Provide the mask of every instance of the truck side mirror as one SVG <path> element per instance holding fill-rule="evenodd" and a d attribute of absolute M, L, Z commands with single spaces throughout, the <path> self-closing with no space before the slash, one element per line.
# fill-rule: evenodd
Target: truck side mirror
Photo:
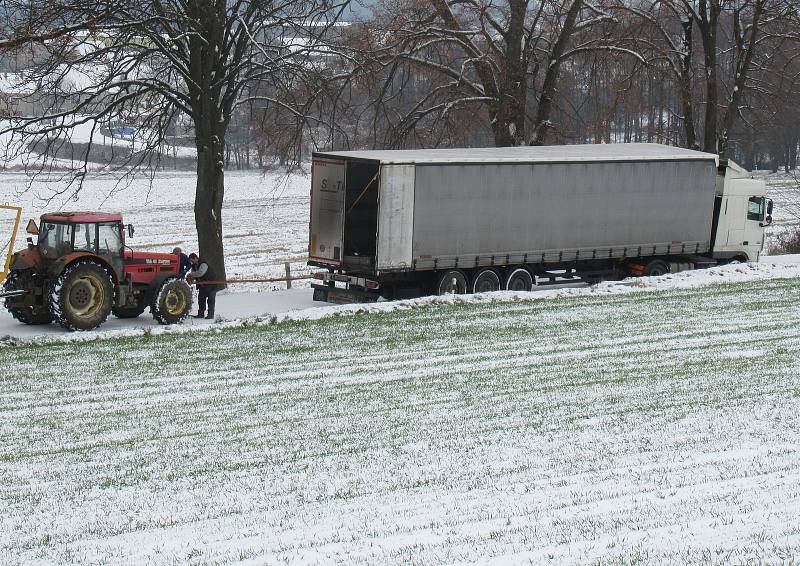
<path fill-rule="evenodd" d="M 768 199 L 767 204 L 767 218 L 771 218 L 773 211 L 773 201 L 772 199 Z"/>
<path fill-rule="evenodd" d="M 134 231 L 134 227 L 132 224 L 128 224 L 127 227 L 128 236 L 131 238 L 133 238 L 135 230 Z"/>
<path fill-rule="evenodd" d="M 36 223 L 32 218 L 28 223 L 26 228 L 26 232 L 29 234 L 35 235 L 39 235 L 39 229 Z"/>

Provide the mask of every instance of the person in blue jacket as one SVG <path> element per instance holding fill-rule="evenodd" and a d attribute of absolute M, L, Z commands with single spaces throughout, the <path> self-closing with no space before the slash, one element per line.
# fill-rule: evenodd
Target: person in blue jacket
<path fill-rule="evenodd" d="M 180 263 L 180 277 L 184 278 L 188 272 L 192 270 L 192 265 L 188 256 L 184 253 L 180 247 L 175 247 L 173 250 L 173 254 L 179 255 Z"/>

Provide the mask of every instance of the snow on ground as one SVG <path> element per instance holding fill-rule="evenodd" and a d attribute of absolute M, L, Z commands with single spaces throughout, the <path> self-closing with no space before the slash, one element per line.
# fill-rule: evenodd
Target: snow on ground
<path fill-rule="evenodd" d="M 774 200 L 774 225 L 767 230 L 766 249 L 775 243 L 777 235 L 786 230 L 795 230 L 800 224 L 800 175 L 796 170 L 788 173 L 782 171 L 777 173 L 757 172 L 755 177 L 764 180 L 768 185 L 768 196 Z"/>
<path fill-rule="evenodd" d="M 310 289 L 258 293 L 259 287 L 243 286 L 219 296 L 221 322 L 191 321 L 176 327 L 154 327 L 147 314 L 135 321 L 111 321 L 101 330 L 84 334 L 18 325 L 0 310 L 0 341 L 0 398 L 0 563 L 251 563 L 348 564 L 467 563 L 712 563 L 793 561 L 800 553 L 800 395 L 800 256 L 660 277 L 538 292 L 427 298 L 380 304 L 312 308 Z M 225 244 L 232 276 L 279 275 L 286 260 L 304 274 L 308 216 L 308 178 L 228 173 Z M 192 215 L 193 175 L 164 172 L 152 185 L 141 179 L 117 193 L 110 178 L 93 174 L 76 202 L 64 195 L 44 204 L 47 186 L 37 181 L 29 192 L 21 175 L 0 174 L 0 200 L 24 204 L 27 216 L 58 209 L 118 210 L 138 228 L 132 245 L 160 251 L 196 247 Z"/>
<path fill-rule="evenodd" d="M 732 284 L 694 286 L 691 274 L 671 278 L 674 289 L 647 293 L 630 286 L 602 293 L 579 289 L 541 300 L 440 305 L 209 332 L 0 348 L 0 390 L 0 563 L 385 564 L 792 563 L 800 553 L 800 288 L 795 277 L 746 280 L 757 267 L 732 266 L 703 274 Z M 789 275 L 789 268 L 773 268 L 773 275 Z"/>

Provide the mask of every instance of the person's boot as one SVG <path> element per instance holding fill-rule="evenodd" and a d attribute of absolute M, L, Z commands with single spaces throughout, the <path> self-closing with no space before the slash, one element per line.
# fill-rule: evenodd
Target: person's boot
<path fill-rule="evenodd" d="M 208 319 L 212 320 L 214 319 L 214 315 L 213 313 L 209 313 L 209 314 L 205 316 L 205 319 Z"/>
<path fill-rule="evenodd" d="M 202 319 L 206 318 L 204 314 L 205 313 L 199 312 L 198 314 L 193 316 L 193 318 L 198 319 Z"/>

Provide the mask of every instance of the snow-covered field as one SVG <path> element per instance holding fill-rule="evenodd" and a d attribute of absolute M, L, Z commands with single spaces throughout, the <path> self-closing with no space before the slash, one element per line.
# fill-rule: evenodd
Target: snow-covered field
<path fill-rule="evenodd" d="M 787 230 L 796 230 L 800 224 L 800 173 L 794 171 L 787 173 L 782 171 L 777 173 L 759 173 L 755 176 L 764 180 L 768 183 L 768 195 L 774 199 L 774 216 L 775 224 L 767 230 L 766 246 L 767 250 L 776 243 L 777 236 Z"/>
<path fill-rule="evenodd" d="M 800 548 L 800 256 L 663 277 L 539 292 L 421 299 L 363 306 L 314 307 L 309 289 L 258 293 L 282 285 L 244 285 L 220 296 L 221 322 L 155 328 L 147 315 L 136 321 L 110 321 L 100 332 L 67 334 L 57 329 L 23 327 L 0 313 L 0 564 L 174 563 L 427 564 L 452 563 L 688 563 L 797 562 Z M 225 223 L 230 276 L 281 275 L 284 261 L 292 261 L 293 273 L 307 273 L 308 178 L 228 172 Z M 28 217 L 56 209 L 116 209 L 137 227 L 134 247 L 155 250 L 196 247 L 192 213 L 193 175 L 176 173 L 113 192 L 114 182 L 93 174 L 76 202 L 63 195 L 46 204 L 47 186 L 37 182 L 28 192 L 22 175 L 0 174 L 0 202 L 22 203 Z M 785 191 L 776 197 L 776 211 L 793 196 Z"/>
<path fill-rule="evenodd" d="M 552 563 L 698 563 L 789 562 L 800 556 L 800 288 L 796 277 L 696 286 L 687 277 L 674 277 L 675 289 L 652 292 L 636 286 L 592 293 L 590 289 L 554 292 L 548 298 L 407 308 L 192 333 L 0 348 L 0 433 L 0 559 L 1 563 L 271 563 L 327 564 Z M 747 280 L 749 266 L 731 266 Z"/>

